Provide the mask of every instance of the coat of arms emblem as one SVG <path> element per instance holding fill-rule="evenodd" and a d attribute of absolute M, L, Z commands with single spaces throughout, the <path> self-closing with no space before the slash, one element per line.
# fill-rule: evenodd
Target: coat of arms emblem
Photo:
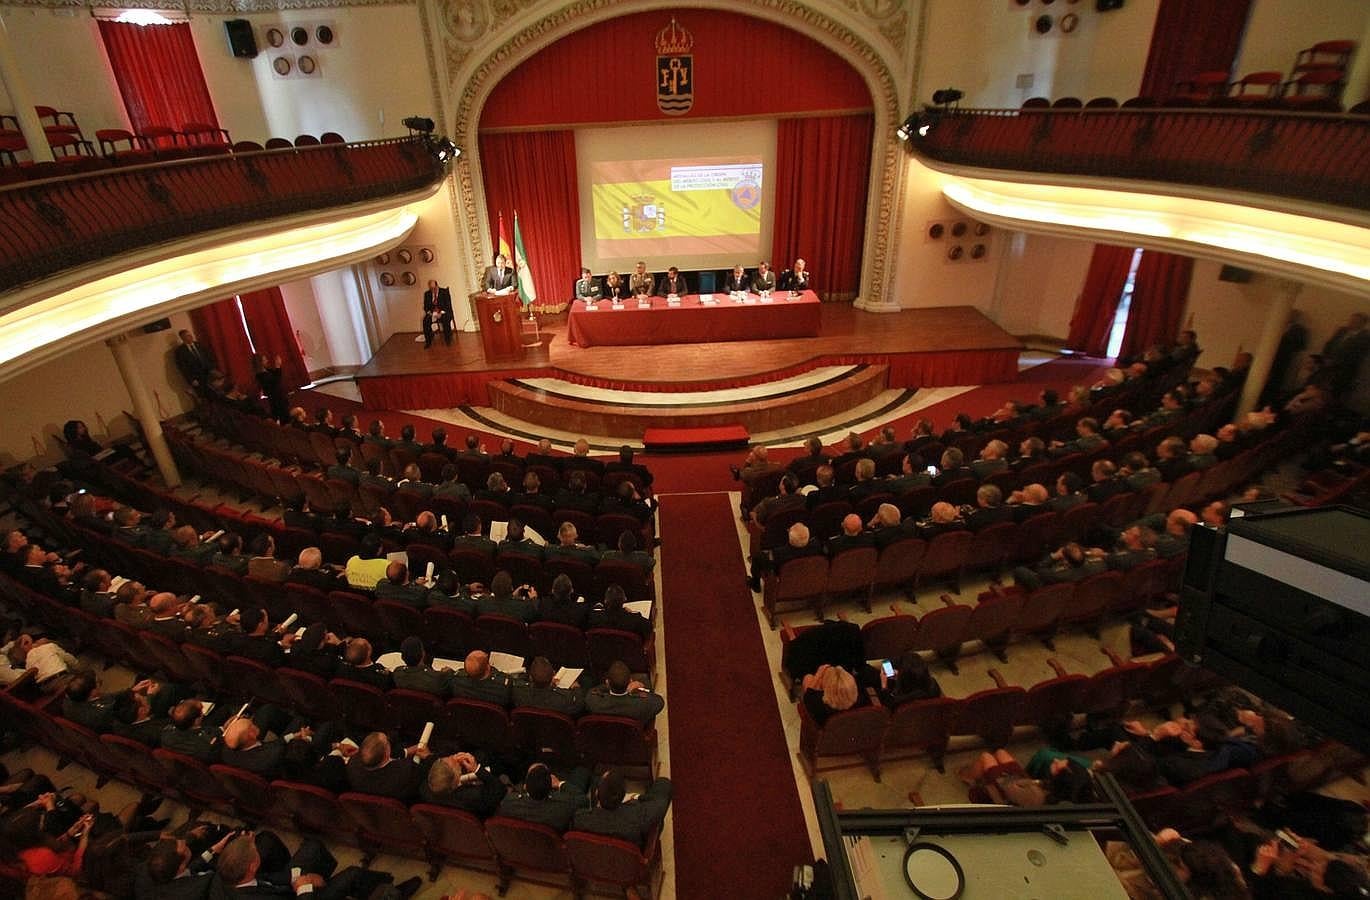
<path fill-rule="evenodd" d="M 655 40 L 656 58 L 656 83 L 658 108 L 666 115 L 685 115 L 693 106 L 693 58 L 690 52 L 693 45 L 693 36 L 673 18 L 668 26 L 658 33 Z"/>

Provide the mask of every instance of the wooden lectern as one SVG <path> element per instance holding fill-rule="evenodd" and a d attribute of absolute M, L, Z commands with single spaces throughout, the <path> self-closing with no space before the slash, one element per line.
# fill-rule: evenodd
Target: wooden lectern
<path fill-rule="evenodd" d="M 484 354 L 487 361 L 522 357 L 524 350 L 521 342 L 519 321 L 523 308 L 516 293 L 496 294 L 485 291 L 480 291 L 469 295 L 481 337 Z"/>

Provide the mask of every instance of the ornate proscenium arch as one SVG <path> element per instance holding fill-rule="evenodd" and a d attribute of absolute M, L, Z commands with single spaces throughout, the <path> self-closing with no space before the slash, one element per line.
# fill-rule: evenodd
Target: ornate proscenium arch
<path fill-rule="evenodd" d="M 893 270 L 892 250 L 897 244 L 904 155 L 892 131 L 899 120 L 901 99 L 890 63 L 880 51 L 857 32 L 823 12 L 793 0 L 705 0 L 696 7 L 723 9 L 763 18 L 803 33 L 842 55 L 867 84 L 873 100 L 875 124 L 863 248 L 863 272 L 859 305 L 876 309 L 897 308 L 890 289 Z M 454 168 L 453 212 L 464 225 L 472 270 L 481 271 L 491 254 L 490 229 L 480 179 L 480 163 L 476 131 L 484 104 L 499 81 L 526 59 L 562 37 L 599 22 L 627 14 L 679 6 L 662 0 L 582 0 L 559 8 L 524 27 L 489 49 L 481 48 L 479 63 L 463 65 L 453 76 L 469 72 L 457 100 L 451 122 L 452 137 L 465 151 Z"/>

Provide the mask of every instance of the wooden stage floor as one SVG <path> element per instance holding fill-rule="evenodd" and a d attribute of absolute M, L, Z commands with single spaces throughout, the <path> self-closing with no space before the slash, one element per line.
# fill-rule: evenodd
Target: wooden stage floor
<path fill-rule="evenodd" d="M 768 373 L 789 372 L 818 360 L 840 357 L 1020 350 L 1022 343 L 970 306 L 926 308 L 879 314 L 860 311 L 845 303 L 823 304 L 819 337 L 674 345 L 574 347 L 568 343 L 566 314 L 541 318 L 542 346 L 528 349 L 523 358 L 488 363 L 484 358 L 478 333 L 456 332 L 451 348 L 438 340 L 426 351 L 413 332 L 395 333 L 355 375 L 365 395 L 366 379 L 505 372 L 524 377 L 573 377 L 592 383 L 653 382 L 700 386 L 742 380 L 758 380 Z"/>

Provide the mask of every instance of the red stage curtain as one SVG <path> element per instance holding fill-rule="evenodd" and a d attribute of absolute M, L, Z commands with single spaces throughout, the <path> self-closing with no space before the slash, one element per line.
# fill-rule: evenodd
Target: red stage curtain
<path fill-rule="evenodd" d="M 771 258 L 777 271 L 789 266 L 797 256 L 804 258 L 815 288 L 825 300 L 853 298 L 859 287 L 874 117 L 867 115 L 783 119 L 778 122 L 776 168 L 776 207 Z"/>
<path fill-rule="evenodd" d="M 496 86 L 482 110 L 481 129 L 595 123 L 629 125 L 651 120 L 684 121 L 699 117 L 740 116 L 776 116 L 795 112 L 863 110 L 872 108 L 870 93 L 863 79 L 840 55 L 796 31 L 773 22 L 721 10 L 667 9 L 621 16 L 598 23 L 564 37 L 522 63 Z M 656 103 L 656 35 L 674 19 L 692 34 L 693 106 L 686 116 L 665 116 Z"/>
<path fill-rule="evenodd" d="M 251 342 L 257 352 L 266 354 L 270 358 L 280 355 L 282 359 L 283 384 L 288 389 L 294 389 L 308 382 L 308 377 L 304 361 L 279 288 L 271 287 L 265 289 L 239 295 Z"/>
<path fill-rule="evenodd" d="M 1106 351 L 1111 328 L 1136 248 L 1097 244 L 1079 297 L 1071 321 L 1066 347 L 1092 356 L 1101 357 Z"/>
<path fill-rule="evenodd" d="M 1204 71 L 1231 71 L 1247 22 L 1251 0 L 1161 0 L 1154 27 L 1139 95 L 1163 98 L 1175 94 L 1175 84 Z"/>
<path fill-rule="evenodd" d="M 1187 299 L 1192 275 L 1193 258 L 1148 250 L 1143 252 L 1134 283 L 1130 312 L 1119 356 L 1139 356 L 1156 343 L 1171 343 L 1177 336 Z"/>
<path fill-rule="evenodd" d="M 575 142 L 572 130 L 480 134 L 480 153 L 489 219 L 493 227 L 501 211 L 511 232 L 515 210 L 519 215 L 521 231 L 539 295 L 537 306 L 551 306 L 569 299 L 580 268 L 580 222 Z"/>
<path fill-rule="evenodd" d="M 179 130 L 187 123 L 202 123 L 217 126 L 218 122 L 193 41 L 188 22 L 144 26 L 101 19 L 99 26 L 108 57 L 133 130 L 141 133 L 147 126 L 162 126 Z"/>
<path fill-rule="evenodd" d="M 232 384 L 248 389 L 248 393 L 255 393 L 256 384 L 251 357 L 252 352 L 235 299 L 230 298 L 193 310 L 190 314 L 197 339 L 207 344 L 214 352 L 220 369 Z"/>

